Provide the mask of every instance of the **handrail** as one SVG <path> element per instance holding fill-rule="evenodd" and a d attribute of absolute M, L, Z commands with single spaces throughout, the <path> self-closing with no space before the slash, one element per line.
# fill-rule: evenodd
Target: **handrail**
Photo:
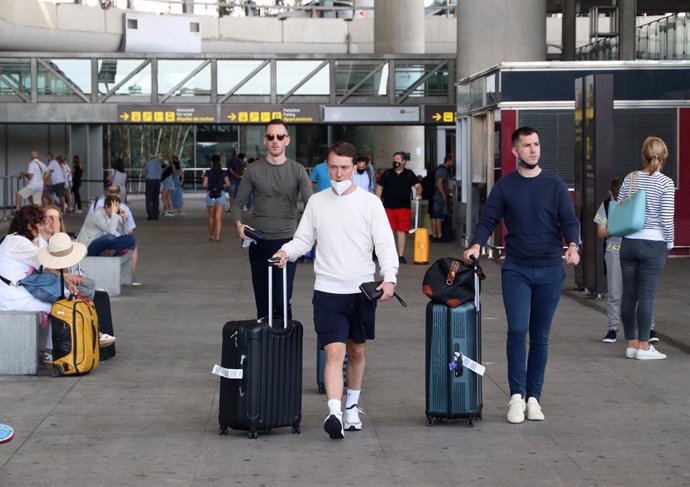
<path fill-rule="evenodd" d="M 16 194 L 19 190 L 21 186 L 21 176 L 13 175 L 8 176 L 0 176 L 2 191 L 1 199 L 2 219 L 3 221 L 8 219 L 8 215 L 10 216 L 14 213 L 16 204 Z"/>
<path fill-rule="evenodd" d="M 690 12 L 675 13 L 659 19 L 637 26 L 636 31 L 636 59 L 653 60 L 690 60 Z M 578 60 L 609 60 L 618 58 L 618 38 L 604 38 L 585 45 L 576 50 Z"/>

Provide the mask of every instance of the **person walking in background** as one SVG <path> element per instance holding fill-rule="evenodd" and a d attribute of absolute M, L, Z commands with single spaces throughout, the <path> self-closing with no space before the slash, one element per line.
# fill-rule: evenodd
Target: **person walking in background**
<path fill-rule="evenodd" d="M 34 204 L 38 206 L 42 206 L 42 198 L 44 183 L 44 176 L 48 173 L 48 168 L 43 162 L 38 159 L 38 151 L 32 150 L 31 155 L 32 159 L 29 163 L 27 172 L 21 172 L 20 176 L 24 177 L 29 179 L 29 183 L 23 188 L 16 193 L 16 209 L 21 208 L 24 199 L 28 200 L 30 204 Z"/>
<path fill-rule="evenodd" d="M 620 322 L 621 304 L 623 286 L 620 262 L 620 249 L 621 237 L 609 235 L 607 227 L 609 208 L 612 201 L 615 205 L 623 178 L 616 178 L 611 181 L 609 196 L 599 207 L 593 221 L 597 224 L 597 234 L 599 238 L 605 239 L 604 247 L 605 271 L 607 286 L 607 333 L 601 342 L 614 344 L 617 340 L 618 326 Z M 659 340 L 656 334 L 654 320 L 652 319 L 649 342 L 658 342 Z"/>
<path fill-rule="evenodd" d="M 60 154 L 57 159 L 63 172 L 65 183 L 65 212 L 68 213 L 74 210 L 72 197 L 71 196 L 71 191 L 73 184 L 72 171 L 64 157 Z"/>
<path fill-rule="evenodd" d="M 330 188 L 330 179 L 327 166 L 327 162 L 324 157 L 324 160 L 313 167 L 309 174 L 311 180 L 316 186 L 316 190 L 313 192 L 319 192 L 325 189 Z"/>
<path fill-rule="evenodd" d="M 233 150 L 227 164 L 227 169 L 230 180 L 230 184 L 228 192 L 230 206 L 233 203 L 245 168 L 242 158 L 244 154 L 238 155 L 236 151 Z"/>
<path fill-rule="evenodd" d="M 183 183 L 184 171 L 177 156 L 172 156 L 173 170 L 173 181 L 174 187 L 172 195 L 172 203 L 175 213 L 179 215 L 183 215 L 184 198 Z"/>
<path fill-rule="evenodd" d="M 332 146 L 327 157 L 331 188 L 317 193 L 308 202 L 294 238 L 282 246 L 274 255 L 280 258 L 279 267 L 285 267 L 288 261 L 294 261 L 318 243 L 314 265 L 315 278 L 313 300 L 315 329 L 326 354 L 326 363 L 324 376 L 329 413 L 324 422 L 324 429 L 332 439 L 343 439 L 345 430 L 358 431 L 362 429 L 359 404 L 365 366 L 365 353 L 366 341 L 375 339 L 375 317 L 377 301 L 368 299 L 358 288 L 362 283 L 374 281 L 376 266 L 371 253 L 376 252 L 380 266 L 380 274 L 383 280 L 377 288 L 384 292 L 379 301 L 385 301 L 393 297 L 399 264 L 392 235 L 386 226 L 387 219 L 381 202 L 365 188 L 353 184 L 356 149 L 348 142 L 338 142 Z M 342 370 L 346 352 L 350 355 L 347 367 L 347 400 L 344 416 L 342 412 L 343 377 Z"/>
<path fill-rule="evenodd" d="M 221 238 L 223 213 L 227 198 L 225 195 L 224 190 L 230 186 L 230 180 L 227 170 L 222 170 L 220 155 L 214 154 L 211 158 L 212 167 L 204 173 L 202 180 L 202 187 L 207 188 L 207 195 L 206 204 L 208 215 L 208 225 L 209 229 L 208 238 L 211 241 L 216 241 L 220 242 Z"/>
<path fill-rule="evenodd" d="M 174 189 L 173 175 L 174 171 L 172 158 L 168 156 L 165 158 L 166 164 L 162 171 L 161 178 L 162 198 L 164 209 L 163 215 L 167 217 L 174 216 L 172 200 L 172 193 Z"/>
<path fill-rule="evenodd" d="M 430 204 L 432 205 L 431 216 L 431 238 L 440 242 L 443 238 L 443 223 L 448 214 L 448 205 L 452 195 L 449 186 L 449 182 L 452 168 L 455 164 L 455 158 L 453 154 L 446 155 L 442 164 L 434 172 L 434 192 Z"/>
<path fill-rule="evenodd" d="M 83 169 L 82 163 L 79 155 L 73 155 L 73 161 L 72 180 L 73 182 L 72 191 L 74 195 L 74 208 L 77 214 L 82 212 L 82 202 L 80 193 L 81 183 L 82 183 Z"/>
<path fill-rule="evenodd" d="M 290 142 L 287 125 L 280 119 L 274 119 L 265 126 L 264 143 L 267 149 L 267 155 L 249 164 L 244 173 L 231 214 L 232 219 L 240 236 L 245 240 L 250 240 L 244 231 L 248 225 L 242 222 L 243 214 L 241 209 L 253 193 L 253 211 L 250 228 L 254 228 L 263 232 L 265 237 L 249 247 L 249 257 L 258 319 L 268 315 L 268 289 L 267 260 L 285 243 L 291 239 L 297 226 L 297 199 L 299 195 L 305 205 L 312 193 L 310 180 L 303 165 L 286 157 L 286 149 Z M 283 308 L 282 280 L 276 270 L 273 282 L 274 307 L 275 315 L 281 315 Z M 296 265 L 293 261 L 287 265 L 288 279 L 287 278 L 288 320 L 292 317 L 290 302 Z"/>
<path fill-rule="evenodd" d="M 63 214 L 65 210 L 65 180 L 63 171 L 58 160 L 54 157 L 52 153 L 48 152 L 46 155 L 49 161 L 48 168 L 48 173 L 50 177 L 50 195 L 47 202 L 44 199 L 44 206 L 51 204 L 53 195 L 57 199 L 59 208 Z"/>
<path fill-rule="evenodd" d="M 112 168 L 109 173 L 108 179 L 109 183 L 106 187 L 113 185 L 117 185 L 120 189 L 121 201 L 126 202 L 127 191 L 126 187 L 127 181 L 127 175 L 124 164 L 124 160 L 121 158 L 117 158 L 114 163 Z"/>
<path fill-rule="evenodd" d="M 357 156 L 355 172 L 354 171 L 352 180 L 354 184 L 372 193 L 375 191 L 375 184 L 373 172 L 370 163 L 370 156 Z"/>
<path fill-rule="evenodd" d="M 508 423 L 523 423 L 526 411 L 528 420 L 541 421 L 544 417 L 540 403 L 548 352 L 548 341 L 552 320 L 559 301 L 565 277 L 563 266 L 563 239 L 569 244 L 564 256 L 567 264 L 576 265 L 579 261 L 579 223 L 566 185 L 560 178 L 542 169 L 539 164 L 541 150 L 538 131 L 530 127 L 521 127 L 512 134 L 513 152 L 518 162 L 517 170 L 499 179 L 494 186 L 476 226 L 471 245 L 463 254 L 466 264 L 479 257 L 481 246 L 485 244 L 502 219 L 508 230 L 506 238 L 506 259 L 502 267 L 502 293 L 508 326 L 507 343 L 508 380 L 511 394 L 507 415 Z M 529 333 L 529 353 L 527 354 L 525 341 Z"/>
<path fill-rule="evenodd" d="M 628 342 L 626 357 L 641 360 L 658 360 L 668 358 L 665 354 L 658 351 L 650 343 L 650 334 L 653 312 L 653 304 L 658 284 L 665 267 L 668 253 L 674 246 L 674 210 L 675 190 L 673 181 L 660 171 L 668 157 L 668 149 L 663 140 L 657 137 L 648 137 L 644 142 L 642 149 L 643 168 L 626 176 L 619 191 L 618 201 L 631 197 L 635 191 L 644 190 L 646 195 L 644 226 L 641 230 L 623 237 L 620 246 L 620 261 L 623 284 L 623 291 L 621 305 L 621 318 L 623 322 L 625 338 Z"/>
<path fill-rule="evenodd" d="M 404 254 L 407 236 L 410 229 L 411 219 L 411 188 L 415 189 L 415 199 L 421 199 L 422 189 L 417 177 L 411 170 L 405 168 L 407 156 L 404 152 L 395 152 L 392 167 L 383 173 L 376 189 L 376 195 L 381 198 L 391 227 L 397 238 L 397 247 L 400 264 L 407 263 Z"/>
<path fill-rule="evenodd" d="M 158 220 L 159 216 L 159 204 L 160 192 L 162 169 L 159 161 L 156 155 L 152 155 L 150 160 L 146 164 L 144 168 L 145 182 L 145 192 L 146 202 L 147 220 Z"/>

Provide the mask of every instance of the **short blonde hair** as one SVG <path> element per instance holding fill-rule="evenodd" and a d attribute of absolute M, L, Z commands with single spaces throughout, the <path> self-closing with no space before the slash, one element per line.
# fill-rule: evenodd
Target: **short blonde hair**
<path fill-rule="evenodd" d="M 651 136 L 644 141 L 642 149 L 642 156 L 644 167 L 649 168 L 651 175 L 661 169 L 668 156 L 668 149 L 662 138 Z"/>

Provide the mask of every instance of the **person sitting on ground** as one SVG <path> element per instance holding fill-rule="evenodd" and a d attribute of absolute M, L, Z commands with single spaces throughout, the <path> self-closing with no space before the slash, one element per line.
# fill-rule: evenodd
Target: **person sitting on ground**
<path fill-rule="evenodd" d="M 133 250 L 136 244 L 136 238 L 127 231 L 127 217 L 125 211 L 120 208 L 120 198 L 114 195 L 107 195 L 104 201 L 104 207 L 95 209 L 93 213 L 88 215 L 76 239 L 88 247 L 88 256 L 112 256 L 116 254 L 121 255 L 129 250 Z"/>

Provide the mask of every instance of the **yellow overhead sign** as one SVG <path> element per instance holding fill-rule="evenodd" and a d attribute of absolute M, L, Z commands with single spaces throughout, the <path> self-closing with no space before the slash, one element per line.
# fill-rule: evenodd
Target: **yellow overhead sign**
<path fill-rule="evenodd" d="M 118 121 L 125 123 L 215 123 L 217 120 L 215 106 L 197 105 L 180 105 L 176 106 L 154 105 L 129 105 L 127 106 L 118 106 Z"/>

